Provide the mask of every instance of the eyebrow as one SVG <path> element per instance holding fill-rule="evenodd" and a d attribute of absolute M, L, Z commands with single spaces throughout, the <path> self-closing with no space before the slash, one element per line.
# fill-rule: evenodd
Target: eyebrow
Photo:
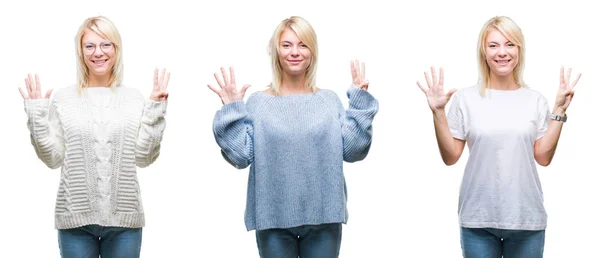
<path fill-rule="evenodd" d="M 292 42 L 284 40 L 284 41 L 279 42 L 281 43 L 285 43 L 294 44 Z M 305 44 L 301 41 L 299 42 L 297 43 L 299 44 Z"/>
<path fill-rule="evenodd" d="M 493 44 L 491 43 L 496 44 L 500 45 L 501 44 L 495 41 L 488 41 L 487 44 Z M 512 41 L 508 40 L 505 44 L 509 43 L 513 43 L 514 44 Z"/>

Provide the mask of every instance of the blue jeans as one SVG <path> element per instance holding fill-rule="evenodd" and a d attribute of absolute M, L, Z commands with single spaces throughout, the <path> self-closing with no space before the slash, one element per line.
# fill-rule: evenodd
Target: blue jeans
<path fill-rule="evenodd" d="M 266 258 L 338 258 L 341 244 L 342 226 L 341 222 L 332 224 L 310 225 L 299 226 L 293 228 L 260 230 L 256 231 L 256 237 L 260 258 Z"/>
<path fill-rule="evenodd" d="M 142 238 L 142 228 L 105 227 L 97 225 L 89 225 L 71 229 L 58 230 L 58 236 L 60 252 L 62 258 L 97 258 L 101 255 L 102 258 L 136 258 L 140 257 L 141 244 Z"/>
<path fill-rule="evenodd" d="M 491 228 L 467 228 L 461 227 L 461 246 L 464 258 L 539 258 L 543 257 L 544 242 L 545 236 L 545 230 L 536 231 L 522 230 L 507 230 Z"/>

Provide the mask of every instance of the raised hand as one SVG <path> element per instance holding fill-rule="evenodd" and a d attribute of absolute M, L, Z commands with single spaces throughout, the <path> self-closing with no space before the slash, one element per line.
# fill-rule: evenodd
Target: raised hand
<path fill-rule="evenodd" d="M 570 78 L 572 69 L 570 67 L 567 71 L 566 77 L 564 74 L 564 67 L 561 67 L 560 74 L 560 78 L 559 89 L 557 93 L 555 104 L 555 109 L 558 108 L 558 112 L 564 114 L 570 103 L 574 95 L 574 88 L 579 80 L 582 74 L 580 72 L 573 82 L 570 81 Z"/>
<path fill-rule="evenodd" d="M 214 76 L 219 86 L 219 89 L 209 84 L 207 86 L 221 98 L 223 104 L 227 104 L 239 100 L 243 100 L 246 91 L 251 85 L 247 84 L 243 86 L 240 90 L 237 89 L 236 84 L 234 70 L 230 66 L 230 72 L 229 77 L 224 69 L 222 66 L 220 69 L 222 74 L 223 80 L 220 79 L 218 73 L 214 73 Z"/>
<path fill-rule="evenodd" d="M 353 82 L 356 86 L 366 91 L 368 90 L 369 82 L 369 81 L 365 79 L 365 67 L 364 63 L 361 62 L 359 67 L 359 61 L 357 60 L 353 60 L 355 61 L 351 61 L 351 70 Z"/>
<path fill-rule="evenodd" d="M 151 100 L 159 102 L 160 101 L 164 101 L 168 99 L 168 92 L 167 90 L 168 84 L 170 77 L 170 73 L 165 71 L 167 70 L 163 68 L 161 72 L 159 77 L 159 69 L 155 67 L 154 74 L 154 86 L 152 91 L 150 97 Z"/>
<path fill-rule="evenodd" d="M 39 77 L 36 73 L 35 76 L 35 82 L 31 73 L 27 75 L 29 76 L 25 78 L 25 82 L 26 86 L 27 94 L 25 94 L 21 87 L 18 88 L 21 95 L 25 100 L 30 99 L 41 99 L 42 97 L 41 89 L 41 85 Z M 53 90 L 54 89 L 49 89 L 46 93 L 44 98 L 49 99 Z"/>
<path fill-rule="evenodd" d="M 439 81 L 434 67 L 431 67 L 431 71 L 432 75 L 430 80 L 428 72 L 423 72 L 427 83 L 427 87 L 422 86 L 417 80 L 417 84 L 426 95 L 429 106 L 432 111 L 443 110 L 453 94 L 458 90 L 454 88 L 450 90 L 446 93 L 444 93 L 443 85 L 444 81 L 444 77 L 443 68 L 440 68 L 439 75 Z"/>

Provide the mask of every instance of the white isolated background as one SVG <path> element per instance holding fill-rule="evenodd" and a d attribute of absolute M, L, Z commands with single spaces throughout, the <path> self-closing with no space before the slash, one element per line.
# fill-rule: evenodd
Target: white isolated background
<path fill-rule="evenodd" d="M 415 83 L 431 65 L 445 67 L 446 88 L 465 88 L 477 81 L 476 46 L 479 31 L 484 22 L 497 14 L 512 17 L 522 29 L 526 40 L 526 82 L 544 95 L 553 106 L 561 65 L 573 67 L 575 72 L 582 72 L 553 163 L 548 167 L 539 167 L 549 219 L 546 236 L 545 257 L 596 257 L 600 214 L 600 170 L 598 166 L 598 98 L 600 91 L 598 46 L 600 31 L 592 1 L 565 1 L 534 4 L 527 1 L 354 1 L 192 1 L 102 1 L 3 1 L 0 11 L 1 50 L 0 83 L 3 90 L 0 161 L 0 214 L 3 224 L 0 245 L 3 257 L 60 257 L 53 215 L 60 170 L 51 170 L 38 160 L 30 143 L 22 99 L 17 91 L 28 73 L 39 73 L 44 90 L 72 85 L 76 75 L 73 37 L 82 21 L 89 16 L 106 15 L 117 25 L 123 39 L 125 72 L 124 85 L 140 89 L 146 97 L 151 91 L 153 70 L 157 65 L 172 71 L 166 129 L 159 159 L 149 168 L 138 170 L 147 222 L 143 232 L 142 257 L 258 257 L 254 232 L 246 232 L 243 220 L 248 170 L 237 170 L 222 159 L 212 133 L 212 118 L 222 103 L 206 86 L 221 66 L 235 66 L 238 84 L 253 84 L 246 96 L 265 87 L 271 81 L 267 43 L 278 22 L 292 15 L 303 16 L 312 24 L 318 35 L 320 53 L 317 79 L 320 87 L 335 90 L 347 107 L 345 91 L 351 82 L 349 61 L 356 58 L 365 61 L 371 92 L 380 102 L 380 111 L 374 121 L 374 136 L 370 154 L 364 161 L 345 165 L 350 219 L 344 227 L 340 257 L 461 257 L 457 212 L 458 192 L 468 150 L 455 166 L 446 167 L 439 156 L 433 128 L 432 117 L 424 96 Z"/>

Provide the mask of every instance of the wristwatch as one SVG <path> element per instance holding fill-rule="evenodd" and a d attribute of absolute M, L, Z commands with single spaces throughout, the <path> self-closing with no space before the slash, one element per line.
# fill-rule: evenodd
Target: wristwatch
<path fill-rule="evenodd" d="M 567 115 L 561 116 L 554 114 L 551 113 L 550 116 L 551 119 L 559 121 L 566 122 L 567 120 Z"/>

